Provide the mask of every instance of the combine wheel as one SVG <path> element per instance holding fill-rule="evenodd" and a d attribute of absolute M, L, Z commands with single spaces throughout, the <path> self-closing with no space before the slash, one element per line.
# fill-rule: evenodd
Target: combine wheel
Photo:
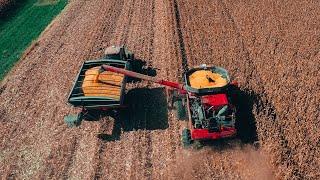
<path fill-rule="evenodd" d="M 184 130 L 183 128 L 182 135 L 182 144 L 184 148 L 187 148 L 191 146 L 192 142 L 191 137 L 191 133 L 189 129 L 185 128 Z"/>
<path fill-rule="evenodd" d="M 179 120 L 186 120 L 187 112 L 186 113 L 186 108 L 183 102 L 183 99 L 180 99 L 176 100 L 173 104 L 176 111 L 176 115 Z"/>

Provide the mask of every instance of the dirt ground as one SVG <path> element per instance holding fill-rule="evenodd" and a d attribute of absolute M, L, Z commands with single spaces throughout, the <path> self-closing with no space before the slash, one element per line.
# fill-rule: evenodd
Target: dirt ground
<path fill-rule="evenodd" d="M 79 0 L 71 1 L 64 11 L 46 30 L 35 45 L 28 50 L 20 61 L 1 83 L 0 90 L 0 179 L 14 178 L 26 179 L 181 179 L 320 179 L 320 174 L 317 169 L 320 165 L 319 101 L 320 19 L 319 2 L 315 1 L 256 1 L 202 0 L 198 1 L 188 0 Z M 158 69 L 157 75 L 167 80 L 181 81 L 183 70 L 186 66 L 195 66 L 203 63 L 225 67 L 234 79 L 239 82 L 242 92 L 239 96 L 243 100 L 242 119 L 238 124 L 240 128 L 238 139 L 222 142 L 197 150 L 184 150 L 180 143 L 180 133 L 185 124 L 177 120 L 173 111 L 167 109 L 163 88 L 147 82 L 142 82 L 130 85 L 127 97 L 136 107 L 129 113 L 134 122 L 133 128 L 120 123 L 111 117 L 92 122 L 85 121 L 79 128 L 68 128 L 62 119 L 66 114 L 80 111 L 67 104 L 67 98 L 75 77 L 83 61 L 101 57 L 107 46 L 125 44 L 134 52 L 137 58 L 147 61 L 148 65 Z"/>

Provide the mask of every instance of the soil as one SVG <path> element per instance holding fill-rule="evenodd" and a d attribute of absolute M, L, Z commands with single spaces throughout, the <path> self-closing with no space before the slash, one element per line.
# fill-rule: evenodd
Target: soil
<path fill-rule="evenodd" d="M 319 123 L 320 31 L 320 3 L 316 1 L 311 2 L 293 1 L 288 2 L 268 1 L 250 2 L 244 1 L 214 0 L 187 1 L 177 0 L 112 0 L 108 1 L 102 0 L 89 1 L 83 0 L 71 0 L 65 9 L 45 31 L 39 39 L 25 54 L 19 62 L 1 83 L 0 90 L 0 178 L 38 179 L 181 179 L 319 179 L 320 174 L 317 169 L 320 165 Z M 167 108 L 164 87 L 147 82 L 140 82 L 128 85 L 128 92 L 125 98 L 130 104 L 125 117 L 111 116 L 105 117 L 98 121 L 84 121 L 80 127 L 69 129 L 62 119 L 65 115 L 81 111 L 67 104 L 67 99 L 74 80 L 83 61 L 100 58 L 107 46 L 124 44 L 135 53 L 136 58 L 146 61 L 148 65 L 158 69 L 157 76 L 169 80 L 181 82 L 184 69 L 204 63 L 226 68 L 233 79 L 238 82 L 241 90 L 239 94 L 239 138 L 214 143 L 199 149 L 183 149 L 180 141 L 181 131 L 186 125 L 183 121 L 178 121 L 174 111 Z"/>

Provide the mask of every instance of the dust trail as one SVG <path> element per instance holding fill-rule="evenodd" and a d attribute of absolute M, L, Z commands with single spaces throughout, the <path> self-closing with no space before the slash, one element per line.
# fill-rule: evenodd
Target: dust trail
<path fill-rule="evenodd" d="M 182 65 L 184 72 L 188 71 L 188 62 L 186 52 L 185 44 L 181 27 L 181 16 L 177 1 L 175 0 L 174 1 L 173 0 L 174 4 L 175 17 L 178 35 L 179 41 L 180 52 L 182 57 Z"/>
<path fill-rule="evenodd" d="M 237 179 L 241 178 L 248 179 L 258 179 L 265 180 L 275 179 L 273 172 L 269 163 L 268 158 L 262 149 L 255 149 L 252 145 L 247 145 L 243 147 L 239 146 L 229 149 L 221 149 L 221 147 L 207 147 L 200 150 L 183 150 L 177 156 L 175 171 L 172 172 L 172 176 L 174 179 L 178 179 L 182 178 L 187 179 L 194 179 L 198 178 L 205 179 Z"/>

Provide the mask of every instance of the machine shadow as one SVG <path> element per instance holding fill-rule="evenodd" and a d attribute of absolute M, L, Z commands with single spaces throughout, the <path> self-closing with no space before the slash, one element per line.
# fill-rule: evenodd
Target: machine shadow
<path fill-rule="evenodd" d="M 137 88 L 129 91 L 125 96 L 125 100 L 124 104 L 128 107 L 123 110 L 120 114 L 122 125 L 124 131 L 131 131 L 140 129 L 147 130 L 151 130 L 164 129 L 168 128 L 168 106 L 166 98 L 165 88 Z"/>
<path fill-rule="evenodd" d="M 262 114 L 266 116 L 275 121 L 277 116 L 275 108 L 271 102 L 266 98 L 266 94 L 259 94 L 249 90 L 243 90 L 237 89 L 238 97 L 236 103 L 238 110 L 236 127 L 238 130 L 238 136 L 242 143 L 249 144 L 253 144 L 257 149 L 259 146 L 259 141 L 257 133 L 257 129 L 255 116 L 252 111 L 255 111 L 256 115 Z"/>
<path fill-rule="evenodd" d="M 165 92 L 165 88 L 137 88 L 128 91 L 125 96 L 124 101 L 125 108 L 117 112 L 106 114 L 114 119 L 112 134 L 107 134 L 103 132 L 97 136 L 98 138 L 105 141 L 112 141 L 119 140 L 122 132 L 134 131 L 139 130 L 162 130 L 168 128 L 168 106 Z M 105 127 L 101 129 L 106 129 Z"/>
<path fill-rule="evenodd" d="M 234 87 L 230 92 L 230 97 L 237 109 L 236 116 L 236 121 L 235 125 L 237 130 L 237 137 L 221 139 L 214 141 L 206 141 L 202 142 L 203 145 L 217 148 L 221 150 L 228 149 L 241 145 L 249 144 L 254 145 L 257 149 L 259 145 L 258 142 L 257 128 L 256 125 L 256 121 L 255 117 L 253 113 L 255 107 L 259 107 L 262 102 L 260 95 L 248 90 L 242 90 L 238 87 Z"/>
<path fill-rule="evenodd" d="M 141 59 L 136 59 L 130 63 L 131 67 L 131 69 L 135 72 L 140 73 L 146 75 L 155 77 L 157 74 L 156 69 L 152 67 L 148 66 L 147 65 L 146 61 Z M 130 77 L 128 77 L 127 80 L 128 83 L 133 83 L 140 82 L 141 80 L 141 79 Z"/>
<path fill-rule="evenodd" d="M 256 121 L 255 117 L 253 113 L 253 109 L 255 105 L 257 102 L 257 98 L 258 96 L 254 93 L 248 93 L 250 92 L 245 90 L 241 90 L 237 87 L 236 92 L 235 101 L 234 101 L 237 108 L 236 118 L 236 126 L 238 138 L 240 139 L 242 143 L 249 144 L 247 143 L 252 144 L 258 140 Z"/>

